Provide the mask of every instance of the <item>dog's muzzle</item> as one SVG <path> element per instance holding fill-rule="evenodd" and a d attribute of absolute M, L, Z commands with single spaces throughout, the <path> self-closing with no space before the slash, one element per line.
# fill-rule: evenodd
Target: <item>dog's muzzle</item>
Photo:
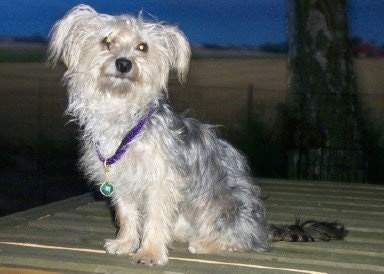
<path fill-rule="evenodd" d="M 130 71 L 132 67 L 132 63 L 129 59 L 125 58 L 118 58 L 115 62 L 116 67 L 118 71 L 122 73 L 126 73 Z"/>

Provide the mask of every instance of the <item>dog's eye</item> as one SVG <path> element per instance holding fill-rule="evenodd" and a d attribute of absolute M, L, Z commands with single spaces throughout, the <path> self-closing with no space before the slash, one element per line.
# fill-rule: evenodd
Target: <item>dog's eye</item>
<path fill-rule="evenodd" d="M 112 40 L 111 38 L 107 36 L 108 37 L 103 38 L 101 42 L 107 46 L 108 50 L 110 50 L 110 45 L 111 47 Z"/>
<path fill-rule="evenodd" d="M 148 52 L 148 45 L 145 43 L 140 43 L 137 47 L 136 49 L 140 51 L 145 53 Z"/>

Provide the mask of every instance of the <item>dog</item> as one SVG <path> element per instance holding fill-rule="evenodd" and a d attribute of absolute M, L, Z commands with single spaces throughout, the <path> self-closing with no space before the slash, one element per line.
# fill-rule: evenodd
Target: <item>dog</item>
<path fill-rule="evenodd" d="M 107 253 L 132 255 L 135 263 L 149 265 L 162 265 L 168 263 L 168 248 L 173 241 L 188 242 L 188 251 L 192 253 L 209 253 L 223 251 L 268 251 L 271 247 L 271 242 L 278 240 L 293 241 L 305 241 L 342 239 L 346 233 L 344 227 L 337 223 L 312 221 L 279 227 L 268 223 L 267 215 L 260 189 L 251 175 L 245 156 L 227 142 L 217 137 L 214 127 L 173 112 L 168 103 L 167 86 L 171 71 L 175 72 L 180 82 L 184 84 L 188 72 L 191 52 L 187 39 L 177 27 L 158 22 L 146 21 L 141 14 L 137 17 L 128 15 L 114 16 L 98 13 L 90 6 L 80 5 L 73 8 L 51 28 L 48 58 L 53 67 L 62 61 L 67 69 L 62 78 L 68 90 L 69 101 L 67 111 L 79 125 L 81 130 L 82 152 L 80 164 L 86 175 L 111 202 L 115 209 L 118 230 L 116 239 L 107 239 L 104 246 Z"/>

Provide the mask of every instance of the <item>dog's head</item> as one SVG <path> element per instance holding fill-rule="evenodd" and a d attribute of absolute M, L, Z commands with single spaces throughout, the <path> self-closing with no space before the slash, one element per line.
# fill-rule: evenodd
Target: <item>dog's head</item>
<path fill-rule="evenodd" d="M 183 34 L 177 27 L 145 21 L 140 15 L 138 18 L 127 15 L 113 16 L 98 13 L 89 6 L 79 5 L 71 10 L 65 17 L 56 23 L 51 32 L 51 38 L 49 48 L 49 61 L 54 65 L 61 61 L 67 66 L 67 78 L 75 78 L 80 74 L 82 80 L 97 84 L 98 89 L 120 94 L 129 92 L 150 90 L 158 92 L 162 89 L 166 90 L 170 70 L 176 70 L 180 81 L 184 82 L 189 68 L 190 54 L 189 43 Z"/>

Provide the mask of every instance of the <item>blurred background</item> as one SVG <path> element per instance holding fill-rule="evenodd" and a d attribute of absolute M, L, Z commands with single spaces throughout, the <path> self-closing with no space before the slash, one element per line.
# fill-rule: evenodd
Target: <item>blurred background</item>
<path fill-rule="evenodd" d="M 92 190 L 77 168 L 79 144 L 77 138 L 78 127 L 64 113 L 67 104 L 66 91 L 59 82 L 65 67 L 50 69 L 46 64 L 46 49 L 50 30 L 54 23 L 75 5 L 82 3 L 92 5 L 98 12 L 116 15 L 127 13 L 134 15 L 143 10 L 146 19 L 178 25 L 189 39 L 193 53 L 190 72 L 186 86 L 182 87 L 172 79 L 170 83 L 170 102 L 176 111 L 189 110 L 189 114 L 206 122 L 222 125 L 219 129 L 221 135 L 230 140 L 247 155 L 255 175 L 259 177 L 316 180 L 330 180 L 363 183 L 384 183 L 384 141 L 383 137 L 384 107 L 384 0 L 316 1 L 316 5 L 308 7 L 297 5 L 295 1 L 271 0 L 184 1 L 180 0 L 154 1 L 103 1 L 0 0 L 0 184 L 0 216 L 80 194 Z M 318 29 L 326 21 L 331 33 L 341 34 L 343 42 L 326 37 L 310 37 L 312 29 Z M 315 52 L 325 53 L 328 64 L 347 64 L 328 71 L 317 71 Z M 318 87 L 326 73 L 339 76 L 330 85 Z M 341 14 L 346 24 L 329 24 Z M 321 44 L 319 38 L 330 40 Z M 326 48 L 330 44 L 334 54 Z M 337 8 L 330 3 L 339 3 Z M 334 91 L 340 86 L 342 91 Z M 304 59 L 309 62 L 297 62 Z"/>

